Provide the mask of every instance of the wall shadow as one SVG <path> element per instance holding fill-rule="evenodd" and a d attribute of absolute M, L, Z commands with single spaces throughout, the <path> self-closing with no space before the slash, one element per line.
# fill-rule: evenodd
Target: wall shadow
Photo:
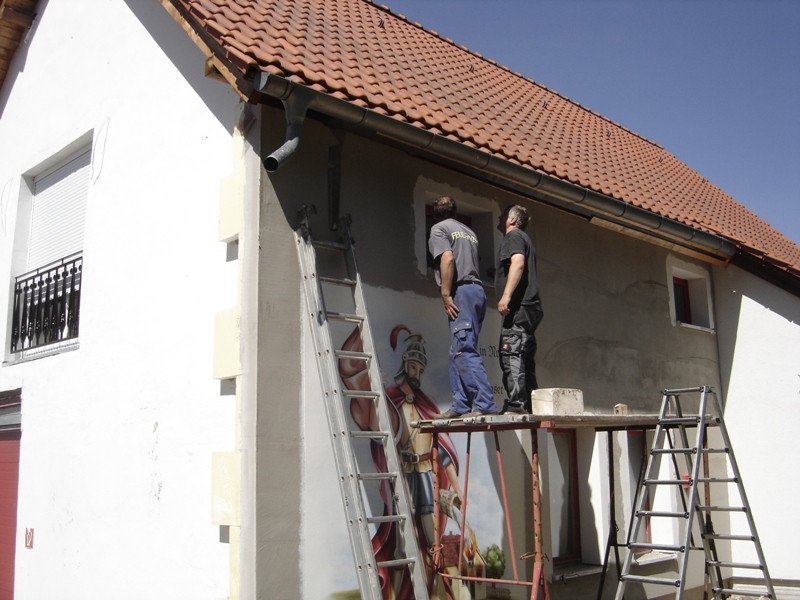
<path fill-rule="evenodd" d="M 129 9 L 176 68 L 224 128 L 228 131 L 233 131 L 233 112 L 230 108 L 233 103 L 231 97 L 238 97 L 229 84 L 210 79 L 204 75 L 205 56 L 167 11 L 157 2 L 150 0 L 124 0 Z"/>

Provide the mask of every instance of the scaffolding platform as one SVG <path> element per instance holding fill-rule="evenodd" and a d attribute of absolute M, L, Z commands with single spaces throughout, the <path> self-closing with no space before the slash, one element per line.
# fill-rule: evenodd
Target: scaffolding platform
<path fill-rule="evenodd" d="M 614 431 L 655 429 L 659 414 L 614 414 L 542 415 L 498 414 L 463 418 L 422 420 L 410 424 L 421 432 L 433 434 L 432 448 L 434 475 L 434 547 L 430 549 L 436 569 L 451 597 L 453 581 L 526 586 L 531 586 L 530 600 L 537 600 L 541 590 L 543 599 L 549 600 L 550 596 L 544 571 L 542 544 L 541 493 L 539 473 L 538 435 L 531 435 L 531 471 L 534 533 L 534 553 L 517 556 L 514 544 L 498 432 L 520 430 L 592 428 L 597 432 L 608 432 L 609 440 L 608 448 L 610 496 L 610 524 L 598 595 L 601 598 L 611 547 L 615 550 L 617 566 L 619 571 L 618 541 L 616 535 L 616 522 L 614 494 L 613 444 L 610 437 Z M 464 481 L 464 509 L 461 514 L 461 539 L 458 556 L 462 556 L 464 549 L 464 534 L 469 483 L 469 470 L 471 439 L 472 433 L 494 433 L 506 530 L 512 557 L 511 563 L 513 575 L 511 579 L 497 579 L 450 574 L 445 572 L 441 534 L 438 527 L 440 510 L 438 483 L 438 434 L 467 433 L 467 445 Z M 518 559 L 533 559 L 533 573 L 530 581 L 520 579 L 517 566 Z"/>

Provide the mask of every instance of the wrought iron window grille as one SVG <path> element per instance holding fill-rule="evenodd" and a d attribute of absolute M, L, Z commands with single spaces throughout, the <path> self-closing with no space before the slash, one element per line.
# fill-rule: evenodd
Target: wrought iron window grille
<path fill-rule="evenodd" d="M 14 303 L 10 349 L 12 353 L 45 346 L 78 337 L 79 326 L 80 301 L 82 282 L 82 251 L 17 277 L 15 281 Z"/>

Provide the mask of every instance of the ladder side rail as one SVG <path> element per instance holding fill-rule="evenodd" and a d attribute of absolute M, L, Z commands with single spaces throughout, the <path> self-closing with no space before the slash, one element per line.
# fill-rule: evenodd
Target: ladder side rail
<path fill-rule="evenodd" d="M 387 399 L 384 392 L 375 401 L 376 413 L 381 430 L 390 433 L 383 445 L 384 451 L 390 471 L 397 472 L 398 476 L 393 486 L 393 496 L 398 512 L 406 516 L 405 523 L 398 523 L 397 528 L 402 537 L 402 544 L 407 558 L 414 558 L 414 563 L 408 565 L 416 600 L 427 600 L 429 589 L 424 561 L 418 541 L 410 499 L 403 470 L 393 436 L 393 429 Z M 349 225 L 349 215 L 345 215 L 340 222 L 347 247 L 348 276 L 356 282 L 353 291 L 353 295 L 356 313 L 363 317 L 361 324 L 361 337 L 364 352 L 370 354 L 374 358 L 367 364 L 371 390 L 383 392 L 382 382 L 363 290 L 363 284 L 358 267 L 354 244 Z"/>
<path fill-rule="evenodd" d="M 682 423 L 678 426 L 680 437 L 681 447 L 687 449 L 692 447 L 689 444 L 686 425 Z M 684 458 L 686 465 L 686 473 L 690 475 L 693 471 L 693 459 L 696 464 L 699 451 L 695 445 L 695 453 L 694 458 L 684 453 Z M 684 414 L 680 402 L 680 393 L 676 392 L 673 397 L 674 399 L 676 416 L 680 419 L 684 418 Z M 688 495 L 682 486 L 679 489 L 681 495 L 682 507 L 685 512 L 689 512 L 689 508 L 687 500 Z M 681 478 L 676 456 L 673 454 L 673 467 L 675 471 L 676 480 Z M 690 540 L 693 546 L 693 537 Z M 672 446 L 672 440 L 670 439 L 670 443 Z M 695 392 L 700 390 L 691 390 Z"/>
<path fill-rule="evenodd" d="M 321 288 L 315 271 L 316 257 L 310 234 L 303 236 L 295 232 L 299 252 L 307 310 L 310 318 L 315 352 L 323 394 L 336 393 L 337 398 L 325 397 L 324 404 L 329 424 L 343 505 L 348 522 L 348 531 L 360 589 L 371 600 L 381 600 L 382 596 L 375 566 L 372 544 L 365 521 L 365 511 L 356 473 L 355 462 L 346 435 L 342 411 L 335 408 L 341 394 L 337 375 L 332 373 L 332 345 L 328 329 Z"/>
<path fill-rule="evenodd" d="M 615 600 L 623 600 L 626 584 L 625 578 L 630 574 L 634 553 L 630 545 L 638 539 L 639 532 L 642 522 L 647 518 L 637 515 L 640 511 L 644 510 L 649 487 L 643 483 L 639 489 L 633 511 L 636 516 L 632 532 L 629 538 L 628 547 L 616 593 Z M 647 460 L 647 465 L 644 479 L 654 479 L 660 469 L 662 455 L 652 452 L 663 447 L 666 430 L 661 424 L 666 415 L 668 404 L 668 398 L 666 394 L 663 399 L 659 417 L 654 436 L 652 448 Z M 656 491 L 654 488 L 650 495 L 651 502 L 655 502 Z"/>
<path fill-rule="evenodd" d="M 747 498 L 741 475 L 735 457 L 729 436 L 725 425 L 721 406 L 716 394 L 712 389 L 711 395 L 719 420 L 720 433 L 723 439 L 724 445 L 728 450 L 728 455 L 733 473 L 737 480 L 737 486 L 742 502 L 742 506 L 746 508 L 745 513 L 750 530 L 753 537 L 756 551 L 761 567 L 767 589 L 771 598 L 776 598 L 774 589 L 758 534 L 756 528 L 749 502 Z"/>
<path fill-rule="evenodd" d="M 701 536 L 706 558 L 706 567 L 705 571 L 708 578 L 704 580 L 704 589 L 723 588 L 723 579 L 721 570 L 718 565 L 711 567 L 711 562 L 718 562 L 719 558 L 716 545 L 716 541 L 714 537 L 714 527 L 711 515 L 711 511 L 706 511 L 704 515 L 702 511 L 698 511 L 698 521 L 701 525 Z M 704 486 L 703 504 L 707 505 L 711 505 L 711 494 L 710 483 L 708 479 L 710 475 L 709 457 L 707 452 L 701 452 L 702 456 L 703 475 L 706 479 Z M 703 439 L 703 449 L 708 448 L 708 432 L 707 429 Z M 710 587 L 708 584 L 710 579 Z"/>
<path fill-rule="evenodd" d="M 690 472 L 689 506 L 687 510 L 689 517 L 686 521 L 686 529 L 684 537 L 684 551 L 681 559 L 679 577 L 680 585 L 676 594 L 676 600 L 681 600 L 686 586 L 686 580 L 692 542 L 692 532 L 694 517 L 697 516 L 702 522 L 702 516 L 697 508 L 698 504 L 698 481 L 700 477 L 701 462 L 696 456 Z M 706 427 L 705 419 L 701 418 L 697 426 L 696 439 L 694 447 L 699 450 L 703 445 L 703 439 Z M 700 403 L 700 416 L 705 414 L 707 395 L 703 392 Z M 688 448 L 688 440 L 684 429 L 683 436 Z"/>

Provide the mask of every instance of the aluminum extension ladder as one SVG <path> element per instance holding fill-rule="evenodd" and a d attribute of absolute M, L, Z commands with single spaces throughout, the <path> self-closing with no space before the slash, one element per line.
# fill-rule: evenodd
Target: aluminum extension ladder
<path fill-rule="evenodd" d="M 408 498 L 405 480 L 394 441 L 387 400 L 384 393 L 356 260 L 354 242 L 350 232 L 350 215 L 344 215 L 340 224 L 341 243 L 313 240 L 308 218 L 316 212 L 313 205 L 304 207 L 300 212 L 301 224 L 295 233 L 307 310 L 309 316 L 317 361 L 347 524 L 362 598 L 373 600 L 382 600 L 377 567 L 408 568 L 416 600 L 429 600 L 428 586 Z M 371 542 L 370 525 L 393 522 L 399 535 L 398 546 L 405 555 L 386 561 L 376 561 Z M 362 491 L 363 482 L 383 482 L 391 486 L 394 503 L 393 513 L 385 516 L 368 516 Z M 368 398 L 374 402 L 380 431 L 350 430 L 345 403 L 352 398 Z M 362 472 L 359 468 L 353 442 L 365 438 L 377 442 L 385 454 L 387 472 Z M 336 367 L 339 359 L 364 361 L 368 369 L 371 390 L 348 390 L 343 385 Z M 337 350 L 333 346 L 330 325 L 331 321 L 354 323 L 360 330 L 363 352 Z M 327 307 L 323 290 L 327 290 L 330 296 L 341 300 L 334 289 L 352 291 L 353 312 L 335 312 Z M 344 263 L 347 276 L 324 276 L 318 272 L 317 249 L 333 256 L 324 256 L 326 266 L 333 257 Z"/>
<path fill-rule="evenodd" d="M 675 599 L 681 599 L 685 590 L 690 550 L 700 550 L 693 543 L 692 525 L 696 516 L 705 557 L 706 575 L 710 582 L 714 598 L 723 598 L 730 595 L 763 596 L 774 599 L 775 594 L 740 474 L 724 422 L 720 404 L 712 387 L 706 386 L 697 388 L 665 390 L 653 442 L 644 477 L 638 490 L 634 513 L 634 525 L 629 538 L 627 556 L 624 562 L 615 598 L 622 600 L 627 582 L 677 587 Z M 655 577 L 632 574 L 631 570 L 635 550 L 656 550 L 676 553 L 679 559 L 678 578 Z M 639 542 L 639 533 L 648 518 L 663 518 L 683 522 L 684 534 L 682 543 L 675 545 Z M 766 589 L 728 589 L 724 586 L 721 568 L 751 569 L 760 573 Z M 753 543 L 758 563 L 738 563 L 719 560 L 715 542 L 723 540 L 733 543 Z M 744 513 L 750 533 L 736 535 L 715 533 L 711 517 L 713 512 Z M 657 487 L 681 489 L 682 511 L 671 512 L 650 510 L 647 504 L 648 497 L 653 501 Z M 710 485 L 719 484 L 736 484 L 741 502 L 740 506 L 713 505 L 710 501 Z M 723 454 L 727 459 L 732 477 L 710 477 L 708 471 L 708 454 Z M 700 393 L 699 408 L 696 414 L 685 413 L 681 407 L 680 395 Z M 675 479 L 659 479 L 661 457 L 670 457 L 675 473 Z M 723 447 L 708 448 L 708 427 L 718 427 Z M 694 444 L 690 446 L 688 429 L 696 429 Z M 681 456 L 684 461 L 685 474 L 681 474 L 679 463 Z M 703 496 L 698 492 L 701 483 L 704 489 Z M 676 432 L 674 441 L 669 431 Z"/>

